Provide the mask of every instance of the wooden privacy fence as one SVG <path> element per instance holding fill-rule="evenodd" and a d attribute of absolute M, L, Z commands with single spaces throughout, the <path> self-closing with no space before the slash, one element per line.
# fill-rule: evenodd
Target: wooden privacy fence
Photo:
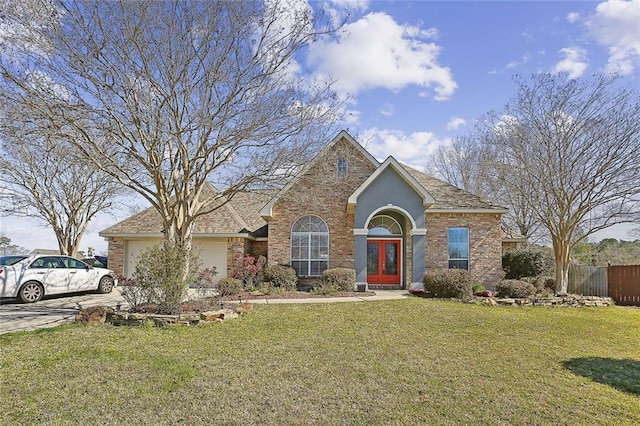
<path fill-rule="evenodd" d="M 578 265 L 570 265 L 568 280 L 568 293 L 573 294 L 577 294 L 587 296 L 595 296 L 608 297 L 608 286 L 607 267 L 586 266 Z"/>
<path fill-rule="evenodd" d="M 640 306 L 640 265 L 629 265 L 625 266 L 609 266 L 608 271 L 608 288 L 609 296 L 613 298 L 617 305 L 631 305 Z"/>
<path fill-rule="evenodd" d="M 570 265 L 569 272 L 568 289 L 568 293 L 589 296 L 611 297 L 619 305 L 631 305 L 640 306 L 640 265 L 632 265 L 601 267 L 574 265 Z"/>

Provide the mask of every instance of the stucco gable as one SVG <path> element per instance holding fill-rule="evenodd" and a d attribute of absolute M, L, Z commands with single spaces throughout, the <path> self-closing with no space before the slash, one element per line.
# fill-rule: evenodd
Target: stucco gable
<path fill-rule="evenodd" d="M 379 166 L 376 170 L 348 199 L 348 211 L 353 212 L 359 196 L 374 182 L 381 177 L 386 170 L 392 170 L 422 199 L 423 205 L 426 208 L 435 202 L 433 196 L 393 157 L 389 156 L 382 165 Z"/>

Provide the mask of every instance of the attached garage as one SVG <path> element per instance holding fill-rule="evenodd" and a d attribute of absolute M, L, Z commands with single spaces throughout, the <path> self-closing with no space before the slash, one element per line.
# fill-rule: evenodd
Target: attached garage
<path fill-rule="evenodd" d="M 255 256 L 266 255 L 267 230 L 265 221 L 258 212 L 274 195 L 274 191 L 264 190 L 236 193 L 232 199 L 220 207 L 197 218 L 194 225 L 192 247 L 195 253 L 199 255 L 202 269 L 216 267 L 217 278 L 223 278 L 230 274 L 230 270 L 236 271 L 242 268 L 242 260 L 245 253 Z M 110 270 L 129 278 L 134 272 L 137 258 L 142 250 L 163 241 L 163 223 L 158 212 L 155 208 L 150 207 L 100 232 L 109 243 L 108 262 Z M 211 185 L 205 185 L 202 194 L 203 200 L 209 198 L 217 200 L 218 191 Z"/>
<path fill-rule="evenodd" d="M 201 269 L 216 267 L 218 273 L 217 278 L 225 278 L 227 274 L 227 238 L 208 238 L 206 239 L 194 239 L 193 244 L 193 250 L 199 257 L 201 261 Z M 124 240 L 124 256 L 125 260 L 124 271 L 124 276 L 130 276 L 133 274 L 139 253 L 146 248 L 161 243 L 162 239 L 152 239 Z"/>

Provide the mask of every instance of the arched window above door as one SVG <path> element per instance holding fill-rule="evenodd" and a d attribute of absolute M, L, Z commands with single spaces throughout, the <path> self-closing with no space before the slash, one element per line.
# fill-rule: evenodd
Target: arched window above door
<path fill-rule="evenodd" d="M 383 236 L 403 236 L 402 228 L 398 222 L 392 217 L 387 215 L 377 215 L 371 219 L 368 225 L 368 235 Z"/>

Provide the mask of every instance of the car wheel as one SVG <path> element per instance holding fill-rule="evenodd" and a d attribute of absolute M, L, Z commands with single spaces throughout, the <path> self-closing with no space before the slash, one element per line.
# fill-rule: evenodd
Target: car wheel
<path fill-rule="evenodd" d="M 111 292 L 114 286 L 114 280 L 111 276 L 105 276 L 100 279 L 98 288 L 98 292 L 103 294 Z"/>
<path fill-rule="evenodd" d="M 18 293 L 18 298 L 21 302 L 26 303 L 33 303 L 41 300 L 44 294 L 44 290 L 43 286 L 39 283 L 34 281 L 30 281 L 23 284 Z"/>

